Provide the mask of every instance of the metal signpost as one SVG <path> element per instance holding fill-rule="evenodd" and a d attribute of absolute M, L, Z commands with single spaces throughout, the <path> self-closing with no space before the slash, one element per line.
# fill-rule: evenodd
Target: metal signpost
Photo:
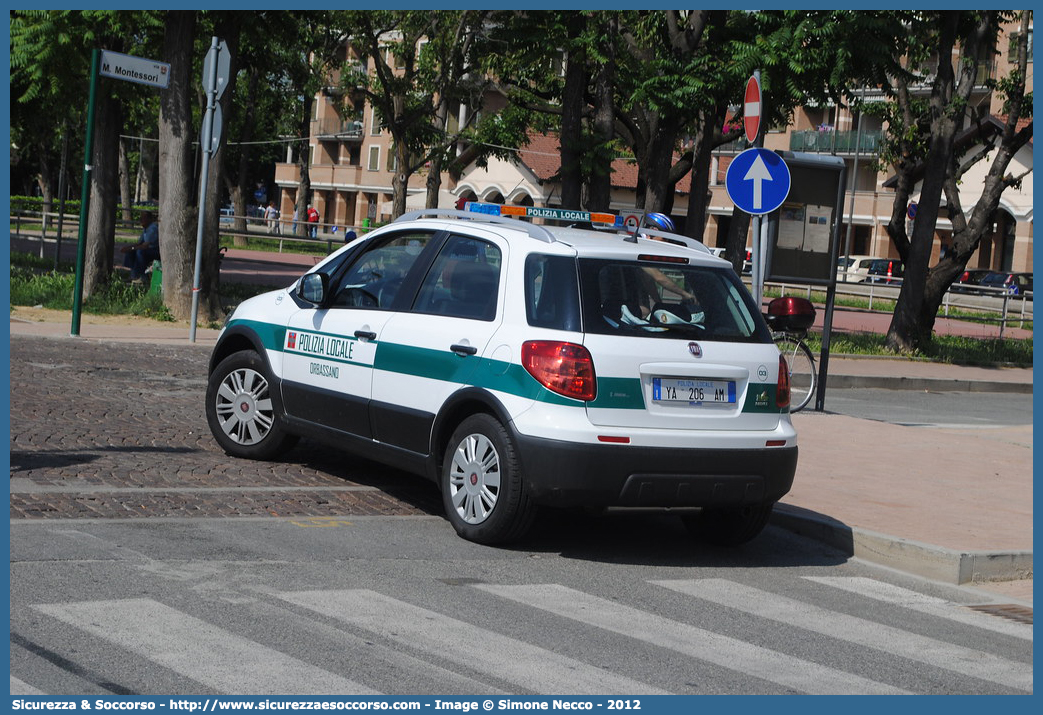
<path fill-rule="evenodd" d="M 190 330 L 190 342 L 195 342 L 199 299 L 205 199 L 207 194 L 209 162 L 211 157 L 219 147 L 222 129 L 222 111 L 217 103 L 227 86 L 230 63 L 230 56 L 225 42 L 216 37 L 212 37 L 212 43 L 204 61 L 203 74 L 203 84 L 206 89 L 207 107 L 202 125 L 201 136 L 202 161 L 198 205 L 197 234 L 194 267 Z"/>
<path fill-rule="evenodd" d="M 87 218 L 89 213 L 91 176 L 93 168 L 91 164 L 94 134 L 94 120 L 98 77 L 103 76 L 135 82 L 162 89 L 167 88 L 169 81 L 170 64 L 98 49 L 94 49 L 92 53 L 85 144 L 85 159 L 81 193 L 81 202 L 71 328 L 71 337 L 79 336 L 81 322 L 83 279 L 86 247 Z"/>
<path fill-rule="evenodd" d="M 759 306 L 762 297 L 764 277 L 765 239 L 761 217 L 778 209 L 786 199 L 791 185 L 790 173 L 785 163 L 776 153 L 763 149 L 763 136 L 761 132 L 761 119 L 764 113 L 759 71 L 755 71 L 747 83 L 744 95 L 743 114 L 743 125 L 747 141 L 754 145 L 734 158 L 728 168 L 726 175 L 726 191 L 737 208 L 753 215 L 752 270 L 753 295 Z"/>

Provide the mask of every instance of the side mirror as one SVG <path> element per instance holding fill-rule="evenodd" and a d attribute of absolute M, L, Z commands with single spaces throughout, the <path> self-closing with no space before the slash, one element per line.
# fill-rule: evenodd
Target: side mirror
<path fill-rule="evenodd" d="M 326 300 L 329 288 L 329 277 L 324 273 L 318 272 L 306 274 L 302 277 L 297 290 L 297 295 L 303 300 L 317 306 L 322 305 Z"/>

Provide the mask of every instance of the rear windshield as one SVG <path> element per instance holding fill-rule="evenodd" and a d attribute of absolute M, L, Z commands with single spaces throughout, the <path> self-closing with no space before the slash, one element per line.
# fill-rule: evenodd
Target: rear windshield
<path fill-rule="evenodd" d="M 643 262 L 623 262 L 600 259 L 581 259 L 579 263 L 584 330 L 591 333 L 633 335 L 668 338 L 689 338 L 742 342 L 771 342 L 771 336 L 750 295 L 731 268 L 723 268 Z"/>

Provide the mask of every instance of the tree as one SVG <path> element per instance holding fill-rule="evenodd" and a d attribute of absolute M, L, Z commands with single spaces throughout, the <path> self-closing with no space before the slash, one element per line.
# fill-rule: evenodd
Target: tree
<path fill-rule="evenodd" d="M 159 192 L 160 248 L 162 258 L 164 303 L 176 319 L 191 318 L 191 297 L 194 275 L 194 256 L 192 250 L 197 226 L 196 197 L 192 195 L 193 181 L 193 142 L 196 137 L 191 103 L 195 95 L 192 78 L 196 15 L 195 11 L 167 11 L 165 19 L 163 58 L 170 66 L 168 86 L 161 95 L 159 131 L 159 157 L 160 171 Z"/>
<path fill-rule="evenodd" d="M 426 167 L 428 172 L 426 203 L 437 204 L 443 163 L 476 115 L 486 81 L 474 72 L 475 36 L 481 30 L 485 11 L 353 11 L 345 14 L 352 49 L 363 62 L 361 68 L 354 68 L 351 60 L 342 74 L 342 88 L 347 95 L 357 95 L 371 104 L 382 125 L 392 135 L 392 215 L 397 217 L 405 212 L 409 180 L 416 172 Z M 450 130 L 452 114 L 463 103 L 470 111 L 456 118 L 456 127 Z"/>
<path fill-rule="evenodd" d="M 156 26 L 156 15 L 149 12 L 101 11 L 23 11 L 12 14 L 12 83 L 21 90 L 17 102 L 46 116 L 66 116 L 66 106 L 86 106 L 91 52 L 96 48 L 125 52 L 128 40 L 146 48 Z M 118 148 L 125 104 L 136 102 L 141 92 L 139 86 L 119 81 L 99 80 L 91 174 L 91 204 L 86 227 L 87 243 L 84 270 L 84 294 L 89 297 L 112 276 L 116 206 L 118 197 Z M 39 165 L 40 183 L 46 198 L 45 211 L 50 207 L 53 153 L 57 137 L 52 125 L 39 121 L 24 123 L 19 131 L 43 149 Z"/>
<path fill-rule="evenodd" d="M 491 83 L 477 68 L 479 40 L 488 13 L 484 11 L 442 11 L 434 14 L 431 33 L 424 44 L 420 56 L 420 86 L 426 90 L 433 104 L 433 130 L 426 154 L 427 172 L 426 207 L 437 207 L 443 172 L 446 162 L 451 160 L 461 138 L 469 132 L 482 108 L 484 93 Z"/>
<path fill-rule="evenodd" d="M 1032 97 L 1026 93 L 1027 59 L 1027 31 L 1031 21 L 1031 10 L 1013 14 L 997 11 L 942 11 L 911 14 L 908 21 L 906 62 L 909 72 L 896 74 L 889 92 L 893 103 L 883 109 L 889 122 L 890 139 L 883 156 L 895 169 L 896 188 L 888 234 L 906 265 L 903 284 L 887 336 L 887 347 L 902 352 L 916 351 L 931 339 L 934 323 L 946 291 L 963 270 L 987 231 L 1004 189 L 1018 184 L 1023 177 L 1008 175 L 1010 160 L 1032 137 L 1032 112 Z M 997 49 L 1001 21 L 1020 19 L 1022 29 L 1017 38 L 1017 65 L 1010 75 L 990 84 L 1006 98 L 1004 118 L 983 118 L 972 113 L 971 94 Z M 960 196 L 960 179 L 972 165 L 982 161 L 991 161 L 980 198 L 967 214 Z M 953 229 L 951 248 L 934 267 L 929 266 L 939 212 L 944 201 Z M 917 102 L 910 88 L 937 64 L 927 102 Z M 921 175 L 917 217 L 911 237 L 906 233 L 905 211 Z M 982 146 L 965 157 L 957 144 L 958 135 L 974 131 Z"/>

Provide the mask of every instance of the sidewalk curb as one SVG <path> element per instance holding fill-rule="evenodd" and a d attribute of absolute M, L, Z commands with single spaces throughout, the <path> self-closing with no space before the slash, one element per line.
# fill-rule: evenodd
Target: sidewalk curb
<path fill-rule="evenodd" d="M 839 374 L 826 376 L 826 388 L 877 388 L 897 390 L 913 390 L 929 392 L 986 392 L 1028 394 L 1033 394 L 1033 384 L 1021 382 L 938 378 L 872 375 L 854 375 Z"/>
<path fill-rule="evenodd" d="M 1033 579 L 1033 551 L 963 551 L 945 548 L 850 526 L 826 516 L 787 504 L 777 504 L 771 518 L 770 524 L 827 544 L 850 556 L 930 579 L 958 585 L 987 581 L 1007 581 Z"/>

